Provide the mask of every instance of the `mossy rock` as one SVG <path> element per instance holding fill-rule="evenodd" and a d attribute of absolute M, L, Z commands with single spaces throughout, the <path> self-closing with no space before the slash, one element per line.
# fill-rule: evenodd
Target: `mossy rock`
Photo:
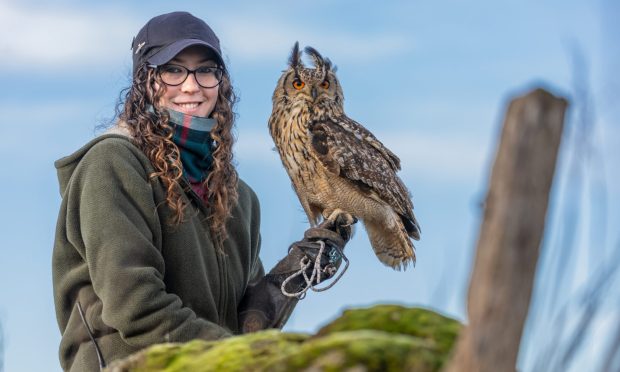
<path fill-rule="evenodd" d="M 223 371 L 264 371 L 266 365 L 298 348 L 309 336 L 304 334 L 290 333 L 284 333 L 277 330 L 268 330 L 245 335 L 232 337 L 217 341 L 208 341 L 196 340 L 183 344 L 166 344 L 156 345 L 121 361 L 114 363 L 107 370 L 111 372 L 146 372 L 163 371 L 170 372 L 193 371 L 200 372 Z"/>
<path fill-rule="evenodd" d="M 412 308 L 396 305 L 377 305 L 367 308 L 358 308 L 345 310 L 341 316 L 319 330 L 316 336 L 322 336 L 337 332 L 357 330 L 379 330 L 384 332 L 402 334 L 424 339 L 435 344 L 439 352 L 449 353 L 462 326 L 460 322 L 427 309 L 419 308 Z"/>
<path fill-rule="evenodd" d="M 299 349 L 290 351 L 288 355 L 267 365 L 266 371 L 374 371 L 378 372 L 401 371 L 413 371 L 422 372 L 439 371 L 444 361 L 443 355 L 438 351 L 435 344 L 426 340 L 405 335 L 397 335 L 375 330 L 357 330 L 332 333 L 323 337 L 312 338 L 302 344 Z"/>
<path fill-rule="evenodd" d="M 369 308 L 346 310 L 342 316 L 323 328 L 314 336 L 270 330 L 213 341 L 196 340 L 185 344 L 168 344 L 156 345 L 123 360 L 114 363 L 107 369 L 111 372 L 194 371 L 200 372 L 215 371 L 344 371 L 392 371 L 413 370 L 422 372 L 439 370 L 448 357 L 461 325 L 456 321 L 428 310 L 391 305 L 380 305 Z"/>

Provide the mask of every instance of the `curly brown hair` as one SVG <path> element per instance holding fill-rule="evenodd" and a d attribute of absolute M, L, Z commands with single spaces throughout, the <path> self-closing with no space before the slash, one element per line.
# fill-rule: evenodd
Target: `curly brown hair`
<path fill-rule="evenodd" d="M 187 202 L 183 196 L 180 182 L 183 176 L 183 171 L 179 150 L 172 140 L 173 130 L 168 124 L 170 118 L 166 109 L 158 103 L 165 92 L 166 86 L 154 69 L 144 64 L 134 73 L 132 85 L 126 91 L 117 111 L 117 115 L 132 135 L 134 144 L 144 152 L 155 168 L 155 172 L 150 175 L 151 178 L 159 178 L 166 190 L 166 203 L 173 213 L 172 220 L 167 222 L 173 225 L 182 223 Z M 212 167 L 207 177 L 203 182 L 203 187 L 207 190 L 204 201 L 209 208 L 208 222 L 215 245 L 221 249 L 227 236 L 226 223 L 238 198 L 237 189 L 238 175 L 233 163 L 233 155 L 232 148 L 235 140 L 233 134 L 235 115 L 233 108 L 237 101 L 227 70 L 225 71 L 219 86 L 217 101 L 211 116 L 217 121 L 210 133 L 214 146 Z M 154 112 L 148 112 L 149 104 L 153 106 Z"/>

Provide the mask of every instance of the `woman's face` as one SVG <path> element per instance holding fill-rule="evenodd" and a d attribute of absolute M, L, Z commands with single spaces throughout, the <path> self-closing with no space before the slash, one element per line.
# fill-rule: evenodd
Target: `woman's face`
<path fill-rule="evenodd" d="M 165 85 L 165 91 L 160 100 L 160 105 L 169 109 L 194 116 L 205 117 L 210 116 L 215 106 L 218 95 L 219 85 L 212 88 L 205 88 L 199 85 L 196 80 L 195 75 L 190 73 L 182 84 L 175 86 Z M 193 46 L 185 49 L 175 56 L 168 64 L 173 64 L 183 66 L 190 70 L 194 70 L 200 67 L 208 66 L 213 67 L 218 65 L 212 56 L 206 48 L 201 46 Z M 157 83 L 154 89 L 158 89 Z"/>

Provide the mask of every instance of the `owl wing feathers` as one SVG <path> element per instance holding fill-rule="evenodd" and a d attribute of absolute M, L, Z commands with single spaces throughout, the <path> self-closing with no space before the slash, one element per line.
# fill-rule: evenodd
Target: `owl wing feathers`
<path fill-rule="evenodd" d="M 401 170 L 400 159 L 391 151 L 387 148 L 369 131 L 363 126 L 345 115 L 337 118 L 331 117 L 328 120 L 332 121 L 359 139 L 364 141 L 380 152 L 390 165 L 394 171 Z"/>
<path fill-rule="evenodd" d="M 420 229 L 413 213 L 413 205 L 406 187 L 396 174 L 400 167 L 400 160 L 366 129 L 344 115 L 336 119 L 328 117 L 310 124 L 309 129 L 312 136 L 312 146 L 315 153 L 324 166 L 336 175 L 346 178 L 357 185 L 360 190 L 370 196 L 376 193 L 381 200 L 389 204 L 400 216 L 410 237 L 419 240 Z"/>

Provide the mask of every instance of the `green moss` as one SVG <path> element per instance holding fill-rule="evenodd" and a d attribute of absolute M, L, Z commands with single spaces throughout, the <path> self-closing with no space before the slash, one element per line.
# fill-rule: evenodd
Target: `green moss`
<path fill-rule="evenodd" d="M 216 341 L 205 341 L 197 340 L 184 344 L 164 344 L 151 347 L 122 361 L 113 364 L 109 370 L 114 372 L 191 371 L 203 372 L 214 371 L 276 371 L 305 370 L 338 371 L 347 370 L 372 371 L 400 371 L 404 370 L 427 371 L 438 371 L 447 359 L 461 326 L 457 321 L 425 309 L 410 308 L 394 305 L 380 305 L 369 308 L 346 310 L 342 316 L 323 328 L 314 336 L 269 330 Z"/>
<path fill-rule="evenodd" d="M 175 371 L 179 370 L 176 366 L 184 360 L 190 360 L 206 353 L 210 348 L 214 347 L 217 343 L 216 341 L 211 341 L 196 340 L 183 344 L 170 344 L 166 347 L 159 347 L 156 345 L 148 349 L 145 357 L 144 366 L 144 372 L 165 370 L 168 371 Z"/>
<path fill-rule="evenodd" d="M 277 330 L 268 330 L 251 334 L 233 337 L 218 341 L 209 342 L 197 340 L 184 344 L 164 344 L 151 347 L 133 359 L 131 364 L 125 364 L 119 371 L 145 372 L 160 371 L 172 372 L 191 371 L 201 372 L 220 371 L 257 371 L 264 370 L 265 365 L 289 353 L 309 337 L 308 335 L 289 333 L 283 333 Z"/>
<path fill-rule="evenodd" d="M 308 336 L 305 335 L 282 333 L 276 330 L 271 330 L 252 334 L 230 338 L 222 341 L 198 358 L 194 358 L 181 365 L 183 369 L 179 370 L 204 371 L 236 371 L 263 370 L 264 365 L 273 359 L 277 359 L 283 354 L 285 354 L 298 347 Z"/>
<path fill-rule="evenodd" d="M 318 331 L 317 336 L 323 336 L 331 333 L 354 330 L 370 329 L 379 330 L 390 333 L 404 334 L 425 339 L 436 344 L 441 352 L 449 353 L 461 328 L 461 324 L 457 321 L 439 314 L 430 310 L 419 308 L 409 308 L 397 305 L 377 305 L 369 308 L 360 308 L 345 310 L 341 316 Z"/>
<path fill-rule="evenodd" d="M 411 370 L 414 366 L 416 371 L 422 372 L 429 371 L 438 371 L 443 362 L 442 355 L 433 344 L 421 339 L 405 335 L 397 335 L 375 330 L 357 330 L 333 333 L 322 337 L 311 339 L 302 344 L 300 348 L 294 351 L 274 364 L 268 365 L 266 370 L 285 371 L 305 369 L 327 371 L 340 371 L 357 367 L 367 371 L 396 371 Z"/>

